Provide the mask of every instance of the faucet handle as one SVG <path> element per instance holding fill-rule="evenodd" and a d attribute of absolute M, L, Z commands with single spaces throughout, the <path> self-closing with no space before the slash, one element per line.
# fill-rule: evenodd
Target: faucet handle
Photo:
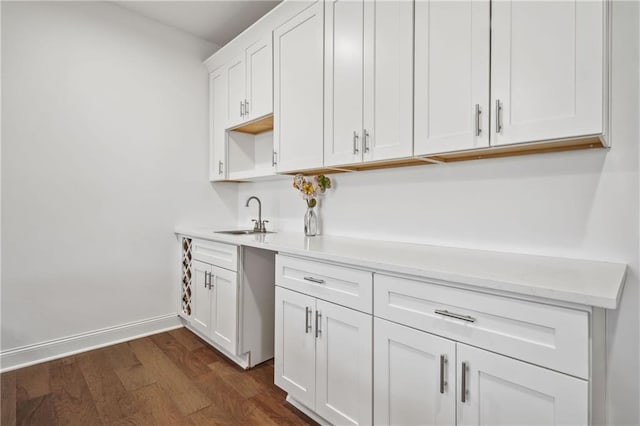
<path fill-rule="evenodd" d="M 261 226 L 261 232 L 266 232 L 266 223 L 269 223 L 269 220 L 263 220 Z"/>
<path fill-rule="evenodd" d="M 254 222 L 254 232 L 259 232 L 260 230 L 260 225 L 259 221 L 255 219 L 251 219 L 252 222 Z"/>

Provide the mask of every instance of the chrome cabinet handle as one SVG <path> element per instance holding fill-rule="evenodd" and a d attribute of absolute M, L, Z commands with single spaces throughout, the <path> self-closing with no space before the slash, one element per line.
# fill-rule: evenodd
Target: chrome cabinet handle
<path fill-rule="evenodd" d="M 219 159 L 218 166 L 218 173 L 219 175 L 223 173 L 223 162 L 220 160 Z"/>
<path fill-rule="evenodd" d="M 496 99 L 496 133 L 501 133 L 502 131 L 502 121 L 501 119 L 502 107 L 501 103 L 499 99 Z"/>
<path fill-rule="evenodd" d="M 305 307 L 305 334 L 308 334 L 311 330 L 310 318 L 311 310 L 309 307 Z"/>
<path fill-rule="evenodd" d="M 440 315 L 457 319 L 472 323 L 476 322 L 476 319 L 470 316 L 455 313 L 447 311 L 448 310 L 435 310 L 434 313 Z"/>
<path fill-rule="evenodd" d="M 303 279 L 307 281 L 313 282 L 319 284 L 324 284 L 325 282 L 324 280 L 315 278 L 313 277 L 304 277 Z"/>
<path fill-rule="evenodd" d="M 369 142 L 369 132 L 365 129 L 363 129 L 363 139 L 364 149 L 364 153 L 368 153 L 370 151 Z"/>
<path fill-rule="evenodd" d="M 445 387 L 447 384 L 445 378 L 445 372 L 447 361 L 446 354 L 445 356 L 444 354 L 440 356 L 440 393 L 443 394 L 445 393 Z"/>
<path fill-rule="evenodd" d="M 212 277 L 213 277 L 211 273 L 210 272 L 210 277 L 209 288 L 211 289 L 217 284 L 212 283 Z M 215 283 L 217 283 L 218 276 L 216 274 L 215 279 Z"/>
<path fill-rule="evenodd" d="M 476 136 L 480 136 L 482 129 L 481 131 L 480 116 L 481 112 L 479 104 L 475 104 L 475 132 Z"/>
<path fill-rule="evenodd" d="M 320 324 L 322 315 L 321 315 L 320 311 L 316 311 L 315 324 L 316 329 L 315 333 L 315 337 L 317 338 L 321 335 L 321 331 Z"/>
<path fill-rule="evenodd" d="M 277 153 L 278 152 L 274 151 L 272 153 L 272 167 L 275 167 L 277 164 Z"/>
<path fill-rule="evenodd" d="M 467 385 L 467 372 L 468 366 L 467 362 L 462 362 L 461 383 L 461 403 L 465 403 L 467 399 L 467 392 L 468 394 Z"/>
<path fill-rule="evenodd" d="M 208 286 L 208 282 L 209 272 L 207 271 L 205 271 L 205 277 L 204 284 L 204 288 L 207 288 Z"/>
<path fill-rule="evenodd" d="M 240 116 L 243 117 L 244 117 L 244 105 L 243 101 L 240 101 Z"/>
<path fill-rule="evenodd" d="M 249 115 L 249 103 L 246 99 L 244 102 L 245 108 L 244 106 L 245 115 Z"/>
<path fill-rule="evenodd" d="M 359 153 L 359 149 L 358 144 L 359 136 L 357 132 L 357 131 L 354 130 L 353 133 L 353 153 L 354 155 Z"/>

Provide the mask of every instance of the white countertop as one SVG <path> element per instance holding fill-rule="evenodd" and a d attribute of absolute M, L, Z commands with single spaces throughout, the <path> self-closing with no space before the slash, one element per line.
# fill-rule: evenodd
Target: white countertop
<path fill-rule="evenodd" d="M 613 309 L 617 308 L 625 279 L 626 264 L 618 263 L 518 254 L 384 241 L 368 240 L 330 236 L 305 237 L 302 233 L 284 233 L 237 235 L 220 234 L 211 229 L 178 227 L 175 234 L 259 248 L 329 261 L 356 265 L 362 268 L 412 275 L 486 289 L 502 291 L 516 294 L 597 307 Z"/>

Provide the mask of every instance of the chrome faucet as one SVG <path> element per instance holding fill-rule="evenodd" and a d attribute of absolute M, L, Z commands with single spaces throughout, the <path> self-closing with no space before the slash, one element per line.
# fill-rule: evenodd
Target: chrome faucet
<path fill-rule="evenodd" d="M 262 233 L 266 232 L 266 223 L 270 222 L 267 220 L 262 220 L 261 206 L 261 202 L 259 198 L 255 196 L 252 196 L 247 199 L 246 206 L 247 208 L 251 200 L 256 200 L 258 204 L 258 219 L 252 219 L 252 222 L 254 222 L 254 227 L 253 231 Z"/>

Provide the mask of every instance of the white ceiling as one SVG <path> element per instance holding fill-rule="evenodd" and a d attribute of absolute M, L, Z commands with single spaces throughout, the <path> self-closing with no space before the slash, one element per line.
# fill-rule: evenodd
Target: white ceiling
<path fill-rule="evenodd" d="M 281 1 L 259 0 L 217 0 L 201 1 L 176 0 L 172 1 L 116 1 L 115 3 L 125 8 L 215 44 L 222 46 L 228 42 L 277 5 Z"/>

